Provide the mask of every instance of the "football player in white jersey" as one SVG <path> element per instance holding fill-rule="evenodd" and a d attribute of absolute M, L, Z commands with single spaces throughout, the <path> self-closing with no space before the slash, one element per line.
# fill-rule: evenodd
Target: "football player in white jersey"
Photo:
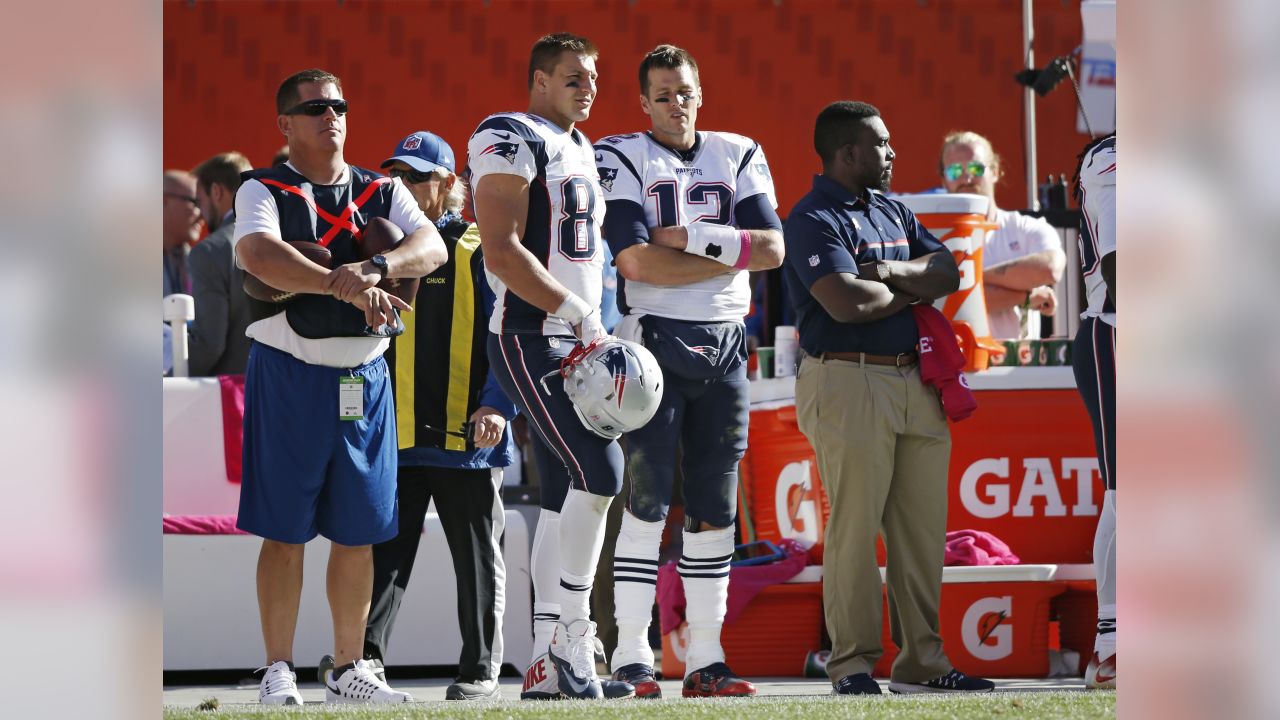
<path fill-rule="evenodd" d="M 607 137 L 596 145 L 596 161 L 607 206 L 605 233 L 620 273 L 619 306 L 626 315 L 616 332 L 622 338 L 640 341 L 655 354 L 667 383 L 657 415 L 645 427 L 627 434 L 628 466 L 632 489 L 615 549 L 615 610 L 619 639 L 611 664 L 615 679 L 633 684 L 639 697 L 660 697 L 647 636 L 654 600 L 660 541 L 672 494 L 678 444 L 683 444 L 682 469 L 685 525 L 679 570 L 685 590 L 690 634 L 683 697 L 753 695 L 754 685 L 736 676 L 726 664 L 719 636 L 726 611 L 730 560 L 734 550 L 738 464 L 746 449 L 749 404 L 743 319 L 750 304 L 749 271 L 779 267 L 783 258 L 783 242 L 772 179 L 760 145 L 741 135 L 695 130 L 696 116 L 703 99 L 696 62 L 686 50 L 663 44 L 646 55 L 640 66 L 641 106 L 653 125 L 648 132 Z"/>
<path fill-rule="evenodd" d="M 1095 536 L 1093 552 L 1097 587 L 1098 619 L 1095 649 L 1086 670 L 1086 686 L 1093 688 L 1116 688 L 1116 338 L 1116 138 L 1114 134 L 1090 144 L 1082 154 L 1077 174 L 1077 200 L 1082 212 L 1079 244 L 1087 305 L 1074 342 L 1073 363 L 1076 381 L 1093 425 L 1099 464 L 1106 490 Z"/>
<path fill-rule="evenodd" d="M 590 141 L 573 126 L 588 117 L 597 92 L 596 47 L 587 39 L 563 32 L 540 37 L 532 49 L 528 77 L 530 97 L 528 113 L 498 113 L 483 120 L 469 141 L 468 174 L 487 272 L 496 294 L 488 344 L 490 362 L 505 392 L 529 419 L 543 444 L 536 452 L 551 452 L 556 473 L 544 479 L 541 515 L 534 538 L 532 564 L 535 592 L 535 652 L 540 653 L 526 674 L 524 698 L 593 698 L 630 696 L 631 686 L 597 678 L 595 625 L 589 620 L 589 601 L 604 534 L 607 507 L 622 487 L 623 455 L 618 443 L 595 434 L 582 425 L 555 372 L 580 339 L 585 345 L 606 335 L 600 321 L 603 256 L 600 226 L 605 213 Z"/>

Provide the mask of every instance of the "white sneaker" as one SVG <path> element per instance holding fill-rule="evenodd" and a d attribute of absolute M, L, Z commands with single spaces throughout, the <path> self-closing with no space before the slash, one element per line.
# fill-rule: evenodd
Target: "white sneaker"
<path fill-rule="evenodd" d="M 261 681 L 259 699 L 260 703 L 266 705 L 303 705 L 303 700 L 297 688 L 296 679 L 291 663 L 281 660 L 274 663 L 265 669 L 266 671 Z"/>
<path fill-rule="evenodd" d="M 596 669 L 595 646 L 595 624 L 586 619 L 577 619 L 570 623 L 558 622 L 548 652 L 549 657 L 558 672 L 560 692 L 570 699 L 602 699 L 604 694 Z"/>
<path fill-rule="evenodd" d="M 394 690 L 378 677 L 369 661 L 361 659 L 353 664 L 335 668 L 330 677 L 337 676 L 336 680 L 330 679 L 326 680 L 326 703 L 354 703 L 387 704 L 413 701 L 409 693 Z"/>

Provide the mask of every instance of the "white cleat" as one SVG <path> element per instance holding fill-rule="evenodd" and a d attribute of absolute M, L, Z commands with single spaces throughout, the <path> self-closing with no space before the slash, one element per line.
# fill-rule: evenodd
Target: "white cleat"
<path fill-rule="evenodd" d="M 1085 683 L 1087 688 L 1094 689 L 1116 689 L 1116 654 L 1113 653 L 1105 659 L 1100 658 L 1099 653 L 1095 650 L 1088 664 L 1085 675 Z"/>
<path fill-rule="evenodd" d="M 534 659 L 526 671 L 522 691 L 520 695 L 520 700 L 556 700 L 561 698 L 558 682 L 558 674 L 554 665 L 550 660 L 546 652 Z"/>
<path fill-rule="evenodd" d="M 296 676 L 290 663 L 282 660 L 274 663 L 267 668 L 260 685 L 259 700 L 261 704 L 278 706 L 291 705 L 303 706 L 303 701 L 296 684 Z"/>

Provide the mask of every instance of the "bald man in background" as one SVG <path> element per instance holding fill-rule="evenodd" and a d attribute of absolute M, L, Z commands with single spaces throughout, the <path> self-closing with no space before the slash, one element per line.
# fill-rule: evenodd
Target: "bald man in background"
<path fill-rule="evenodd" d="M 190 294 L 191 290 L 187 267 L 187 254 L 194 243 L 199 239 L 202 229 L 202 219 L 196 193 L 196 179 L 192 174 L 178 169 L 164 172 L 163 187 L 163 296 L 178 293 Z"/>

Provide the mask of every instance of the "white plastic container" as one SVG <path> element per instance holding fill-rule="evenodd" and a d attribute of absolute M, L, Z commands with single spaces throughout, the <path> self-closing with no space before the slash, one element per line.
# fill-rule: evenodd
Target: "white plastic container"
<path fill-rule="evenodd" d="M 775 330 L 774 340 L 775 356 L 775 363 L 774 367 L 775 377 L 789 377 L 795 375 L 798 362 L 798 338 L 797 329 L 793 326 L 778 326 Z"/>

